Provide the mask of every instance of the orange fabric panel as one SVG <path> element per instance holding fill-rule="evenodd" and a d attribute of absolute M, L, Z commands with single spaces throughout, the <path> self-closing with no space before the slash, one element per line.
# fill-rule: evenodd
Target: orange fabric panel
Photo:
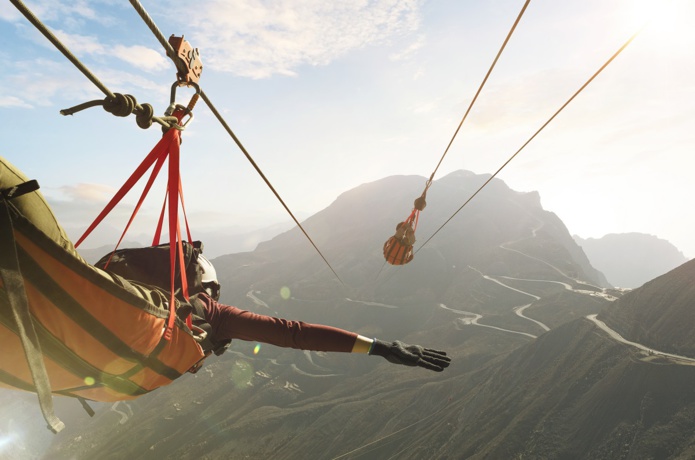
<path fill-rule="evenodd" d="M 151 391 L 163 386 L 170 384 L 173 381 L 155 372 L 148 368 L 143 368 L 132 376 L 131 376 L 130 380 L 135 383 L 149 391 Z"/>
<path fill-rule="evenodd" d="M 43 325 L 51 334 L 72 351 L 90 364 L 109 373 L 118 375 L 126 372 L 136 365 L 135 361 L 122 358 L 104 345 L 91 334 L 86 332 L 67 315 L 25 280 L 25 286 L 30 304 L 31 311 L 35 319 Z"/>
<path fill-rule="evenodd" d="M 112 402 L 135 399 L 141 395 L 134 396 L 116 392 L 106 387 L 94 387 L 73 392 L 74 395 L 84 398 L 84 399 L 102 402 Z"/>
<path fill-rule="evenodd" d="M 186 372 L 204 356 L 203 350 L 194 338 L 176 326 L 172 332 L 171 340 L 165 343 L 165 347 L 157 356 L 159 360 L 170 367 L 174 368 L 182 374 Z M 148 368 L 143 368 L 129 379 L 141 387 L 151 391 L 162 386 L 169 385 L 172 381 L 166 377 L 159 374 Z"/>
<path fill-rule="evenodd" d="M 104 325 L 117 337 L 130 348 L 148 357 L 160 343 L 166 320 L 123 300 L 92 279 L 86 279 L 71 267 L 72 261 L 54 257 L 17 230 L 15 234 L 17 242 L 46 273 L 97 321 Z M 138 396 L 120 392 L 100 385 L 105 374 L 116 376 L 124 374 L 140 364 L 119 356 L 82 328 L 71 314 L 63 311 L 55 304 L 56 300 L 44 296 L 40 289 L 25 278 L 29 307 L 34 319 L 77 356 L 97 369 L 97 375 L 74 375 L 60 364 L 44 354 L 44 360 L 53 392 L 63 391 L 88 385 L 87 377 L 93 377 L 97 385 L 70 393 L 92 400 L 107 402 L 132 399 Z M 171 340 L 163 343 L 155 358 L 170 368 L 182 374 L 203 358 L 204 354 L 201 347 L 189 333 L 176 326 L 173 331 Z M 0 369 L 31 386 L 32 379 L 20 340 L 11 330 L 0 324 Z M 171 379 L 145 367 L 126 379 L 148 392 L 171 383 Z M 103 277 L 104 285 L 114 282 Z M 0 386 L 14 388 L 9 385 L 0 382 Z"/>
<path fill-rule="evenodd" d="M 173 330 L 171 341 L 166 342 L 163 350 L 157 355 L 158 359 L 170 367 L 174 368 L 182 374 L 186 372 L 197 362 L 205 356 L 201 347 L 191 336 L 176 326 Z M 145 367 L 140 370 L 129 378 L 130 381 L 147 390 L 150 391 L 169 384 L 173 381 L 149 368 Z"/>
<path fill-rule="evenodd" d="M 90 314 L 103 324 L 107 325 L 111 331 L 134 350 L 146 356 L 150 354 L 159 342 L 166 320 L 154 316 L 149 313 L 118 298 L 82 277 L 48 254 L 43 251 L 24 236 L 16 232 L 17 242 L 40 264 L 43 269 L 81 305 L 89 310 Z M 38 314 L 33 308 L 31 313 Z"/>
<path fill-rule="evenodd" d="M 186 372 L 195 364 L 205 356 L 201 346 L 195 340 L 191 335 L 177 327 L 174 327 L 171 340 L 166 343 L 164 348 L 158 355 L 158 359 L 168 366 L 175 369 L 182 374 Z"/>
<path fill-rule="evenodd" d="M 11 331 L 0 324 L 0 344 L 1 342 L 4 350 L 0 354 L 0 369 L 23 381 L 29 385 L 33 385 L 32 377 L 28 367 L 20 339 Z M 64 389 L 85 385 L 83 379 L 66 371 L 57 363 L 44 355 L 44 361 L 51 385 L 53 391 L 59 391 Z M 0 385 L 7 386 L 1 383 Z"/>
<path fill-rule="evenodd" d="M 0 324 L 0 341 L 3 345 L 3 351 L 0 355 L 0 370 L 12 375 L 29 385 L 33 384 L 20 339 L 11 331 Z M 44 361 L 51 383 L 51 389 L 55 392 L 82 387 L 88 385 L 86 380 L 66 370 L 48 356 L 44 355 Z M 170 384 L 172 380 L 161 375 L 149 368 L 144 368 L 127 379 L 149 392 L 162 386 Z M 119 401 L 127 399 L 133 399 L 137 397 L 126 393 L 122 393 L 111 388 L 100 386 L 73 392 L 73 394 L 96 401 Z M 197 344 L 188 344 L 188 351 L 178 355 L 183 358 L 178 363 L 182 373 L 186 371 L 202 357 L 202 350 L 197 354 Z M 113 368 L 107 364 L 102 370 L 106 373 L 112 373 Z M 98 383 L 101 379 L 101 375 L 90 376 Z M 0 387 L 15 388 L 2 382 L 0 382 Z M 181 334 L 188 335 L 176 328 L 175 336 Z M 177 347 L 171 347 L 174 355 L 178 353 Z M 179 346 L 186 345 L 184 341 L 178 340 Z"/>

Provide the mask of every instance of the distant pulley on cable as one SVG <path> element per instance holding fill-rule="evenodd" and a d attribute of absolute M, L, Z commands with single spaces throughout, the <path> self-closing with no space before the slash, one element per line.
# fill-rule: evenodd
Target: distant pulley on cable
<path fill-rule="evenodd" d="M 419 212 L 423 210 L 426 205 L 426 194 L 434 179 L 434 177 L 453 143 L 456 137 L 482 90 L 529 4 L 531 0 L 526 0 L 519 14 L 510 30 L 477 91 L 454 133 L 437 165 L 427 181 L 422 195 L 415 200 L 414 208 L 409 216 L 405 221 L 398 224 L 395 235 L 389 238 L 384 245 L 383 251 L 386 262 L 392 265 L 403 265 L 408 263 L 413 259 L 414 255 L 413 246 L 415 242 L 415 232 L 419 216 Z"/>
<path fill-rule="evenodd" d="M 416 240 L 415 235 L 420 212 L 425 208 L 426 204 L 425 196 L 427 190 L 426 188 L 422 195 L 415 200 L 413 210 L 407 219 L 397 225 L 395 234 L 386 241 L 383 248 L 383 253 L 387 263 L 394 265 L 403 265 L 409 263 L 414 257 L 413 246 Z"/>

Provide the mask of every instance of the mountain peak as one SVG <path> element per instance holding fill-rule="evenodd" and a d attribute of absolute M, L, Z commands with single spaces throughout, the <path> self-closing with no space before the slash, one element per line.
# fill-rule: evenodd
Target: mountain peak
<path fill-rule="evenodd" d="M 648 234 L 632 232 L 617 234 L 608 234 L 600 238 L 592 238 L 584 239 L 575 235 L 574 239 L 584 250 L 594 266 L 606 275 L 609 282 L 614 285 L 626 288 L 636 288 L 648 281 L 673 269 L 686 262 L 687 258 L 672 244 L 666 240 Z"/>

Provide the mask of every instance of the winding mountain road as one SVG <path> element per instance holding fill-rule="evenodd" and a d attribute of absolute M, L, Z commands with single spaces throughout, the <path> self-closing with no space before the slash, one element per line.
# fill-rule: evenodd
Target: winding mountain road
<path fill-rule="evenodd" d="M 133 415 L 133 412 L 129 405 L 124 401 L 116 401 L 110 408 L 110 410 L 116 413 L 120 416 L 119 424 L 123 425 L 128 421 L 129 417 Z M 116 408 L 120 405 L 124 405 L 127 410 L 128 410 L 129 414 L 125 414 L 127 413 Z"/>
<path fill-rule="evenodd" d="M 541 263 L 551 268 L 563 277 L 573 282 L 594 289 L 576 289 L 569 283 L 551 280 L 525 279 L 506 276 L 500 276 L 502 279 L 536 283 L 551 283 L 560 285 L 565 289 L 583 295 L 587 295 L 601 298 L 611 301 L 617 300 L 617 298 L 607 293 L 605 289 L 598 287 L 586 282 L 575 279 L 569 276 L 557 267 L 544 260 L 524 253 L 518 250 L 510 248 L 506 246 L 515 242 L 515 240 L 501 244 L 499 248 L 516 253 L 533 260 Z M 485 274 L 475 267 L 469 266 L 468 268 L 476 271 L 480 276 L 505 288 L 530 297 L 535 300 L 529 303 L 515 307 L 513 310 L 518 316 L 534 323 L 545 331 L 551 330 L 547 325 L 540 321 L 525 315 L 525 310 L 532 306 L 533 302 L 542 299 L 538 296 L 508 285 L 499 279 Z M 492 328 L 508 332 L 520 334 L 534 338 L 538 337 L 531 334 L 500 328 L 478 323 L 482 316 L 474 313 L 458 311 L 462 314 L 473 315 L 473 318 L 458 319 L 460 323 Z M 532 229 L 532 234 L 531 238 L 536 237 L 538 231 L 545 225 L 542 223 L 537 227 Z M 442 306 L 451 311 L 456 311 L 447 307 Z"/>
<path fill-rule="evenodd" d="M 362 305 L 379 307 L 391 309 L 397 309 L 400 307 L 391 305 L 376 302 L 364 301 L 354 300 L 346 297 L 345 300 L 349 302 L 362 304 Z"/>
<path fill-rule="evenodd" d="M 272 308 L 265 302 L 258 298 L 255 294 L 260 294 L 260 291 L 251 290 L 246 294 L 246 298 L 247 297 L 253 301 L 255 305 L 256 305 L 267 308 L 267 309 L 272 310 Z"/>
<path fill-rule="evenodd" d="M 439 304 L 440 308 L 459 314 L 471 317 L 461 318 L 456 319 L 457 327 L 459 324 L 464 325 L 473 325 L 497 330 L 505 332 L 527 336 L 531 338 L 536 338 L 538 336 L 523 332 L 511 330 L 489 325 L 483 324 L 478 322 L 483 316 L 479 314 L 465 311 L 452 309 L 443 304 Z"/>
<path fill-rule="evenodd" d="M 695 366 L 695 359 L 689 357 L 658 351 L 639 343 L 629 341 L 617 332 L 609 327 L 602 321 L 598 319 L 596 314 L 593 314 L 586 317 L 602 330 L 608 334 L 613 339 L 617 341 L 631 346 L 647 352 L 650 355 L 664 357 L 677 364 Z"/>

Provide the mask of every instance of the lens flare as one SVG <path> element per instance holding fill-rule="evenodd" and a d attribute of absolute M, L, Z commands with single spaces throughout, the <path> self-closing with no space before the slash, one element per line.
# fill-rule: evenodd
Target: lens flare
<path fill-rule="evenodd" d="M 252 380 L 255 373 L 253 366 L 249 362 L 242 360 L 238 360 L 233 366 L 231 370 L 230 376 L 234 386 L 238 389 L 244 389 L 253 386 Z"/>
<path fill-rule="evenodd" d="M 281 297 L 285 300 L 287 300 L 290 298 L 291 292 L 288 286 L 283 286 L 280 291 L 280 293 Z"/>
<path fill-rule="evenodd" d="M 253 352 L 255 355 L 259 353 L 261 348 L 261 344 L 259 342 L 254 348 Z"/>

